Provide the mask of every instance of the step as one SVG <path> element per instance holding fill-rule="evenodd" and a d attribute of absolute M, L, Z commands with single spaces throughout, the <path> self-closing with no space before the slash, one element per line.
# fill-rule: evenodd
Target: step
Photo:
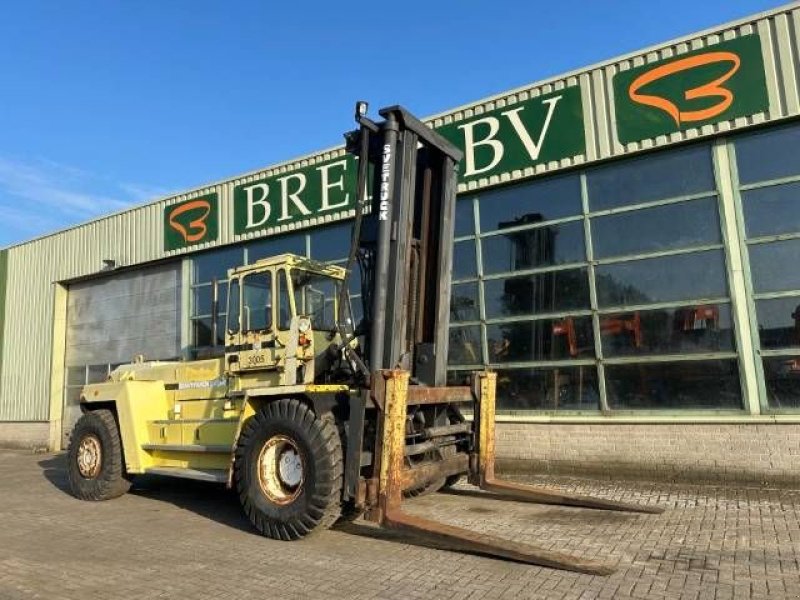
<path fill-rule="evenodd" d="M 201 481 L 223 483 L 227 483 L 228 479 L 228 471 L 221 469 L 195 469 L 176 467 L 154 467 L 146 470 L 146 474 L 161 475 Z"/>
<path fill-rule="evenodd" d="M 190 444 L 186 445 L 176 444 L 154 444 L 148 443 L 141 446 L 143 450 L 148 451 L 177 452 L 202 453 L 219 453 L 230 454 L 233 450 L 230 445 L 212 445 Z"/>

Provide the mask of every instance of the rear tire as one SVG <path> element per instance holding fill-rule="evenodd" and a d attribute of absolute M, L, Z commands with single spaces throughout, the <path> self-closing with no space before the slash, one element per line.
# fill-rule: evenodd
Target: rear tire
<path fill-rule="evenodd" d="M 91 501 L 109 500 L 121 496 L 129 490 L 130 483 L 125 476 L 121 441 L 117 424 L 112 412 L 108 410 L 97 410 L 83 414 L 74 427 L 67 455 L 68 459 L 67 471 L 71 492 L 79 499 Z"/>
<path fill-rule="evenodd" d="M 246 422 L 236 447 L 234 471 L 237 490 L 244 510 L 257 530 L 267 537 L 288 541 L 302 538 L 318 530 L 327 529 L 340 518 L 343 480 L 343 456 L 341 442 L 336 424 L 332 416 L 320 418 L 297 399 L 283 399 L 268 403 Z"/>

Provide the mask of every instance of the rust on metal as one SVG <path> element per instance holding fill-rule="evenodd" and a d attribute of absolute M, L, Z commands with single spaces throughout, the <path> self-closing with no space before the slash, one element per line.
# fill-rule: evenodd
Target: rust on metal
<path fill-rule="evenodd" d="M 472 390 L 468 387 L 432 387 L 413 386 L 408 387 L 407 404 L 412 405 L 442 404 L 453 403 L 464 403 L 473 401 Z"/>
<path fill-rule="evenodd" d="M 460 454 L 453 457 L 435 462 L 427 463 L 410 468 L 404 469 L 402 476 L 402 487 L 404 491 L 418 488 L 427 483 L 438 479 L 442 477 L 463 473 L 468 470 L 469 462 L 468 455 Z"/>

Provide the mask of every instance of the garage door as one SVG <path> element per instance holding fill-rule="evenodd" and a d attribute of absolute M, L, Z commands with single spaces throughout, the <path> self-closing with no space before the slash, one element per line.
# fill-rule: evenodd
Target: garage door
<path fill-rule="evenodd" d="M 65 359 L 66 373 L 63 420 L 64 444 L 79 414 L 78 401 L 81 388 L 84 384 L 102 381 L 117 364 L 130 362 L 137 354 L 142 354 L 148 359 L 175 359 L 181 354 L 180 334 L 181 326 L 180 262 L 151 268 L 116 274 L 100 279 L 74 284 L 69 286 Z"/>

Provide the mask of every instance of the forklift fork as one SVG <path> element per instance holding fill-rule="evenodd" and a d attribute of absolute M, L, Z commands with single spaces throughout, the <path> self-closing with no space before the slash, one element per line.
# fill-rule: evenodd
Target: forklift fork
<path fill-rule="evenodd" d="M 377 438 L 376 469 L 367 491 L 367 519 L 388 528 L 406 531 L 453 550 L 480 554 L 525 563 L 598 575 L 608 575 L 614 571 L 613 567 L 600 561 L 585 559 L 526 544 L 475 532 L 405 513 L 401 507 L 404 491 L 434 478 L 468 471 L 470 482 L 505 499 L 611 510 L 656 513 L 663 512 L 660 508 L 635 505 L 581 496 L 562 494 L 534 487 L 497 480 L 494 475 L 494 427 L 496 374 L 488 372 L 476 373 L 472 387 L 433 388 L 409 385 L 409 372 L 400 370 L 379 371 L 372 394 L 383 416 Z M 475 450 L 468 458 L 462 454 L 447 458 L 433 465 L 411 468 L 405 468 L 406 418 L 408 405 L 457 403 L 474 402 L 473 434 Z"/>

